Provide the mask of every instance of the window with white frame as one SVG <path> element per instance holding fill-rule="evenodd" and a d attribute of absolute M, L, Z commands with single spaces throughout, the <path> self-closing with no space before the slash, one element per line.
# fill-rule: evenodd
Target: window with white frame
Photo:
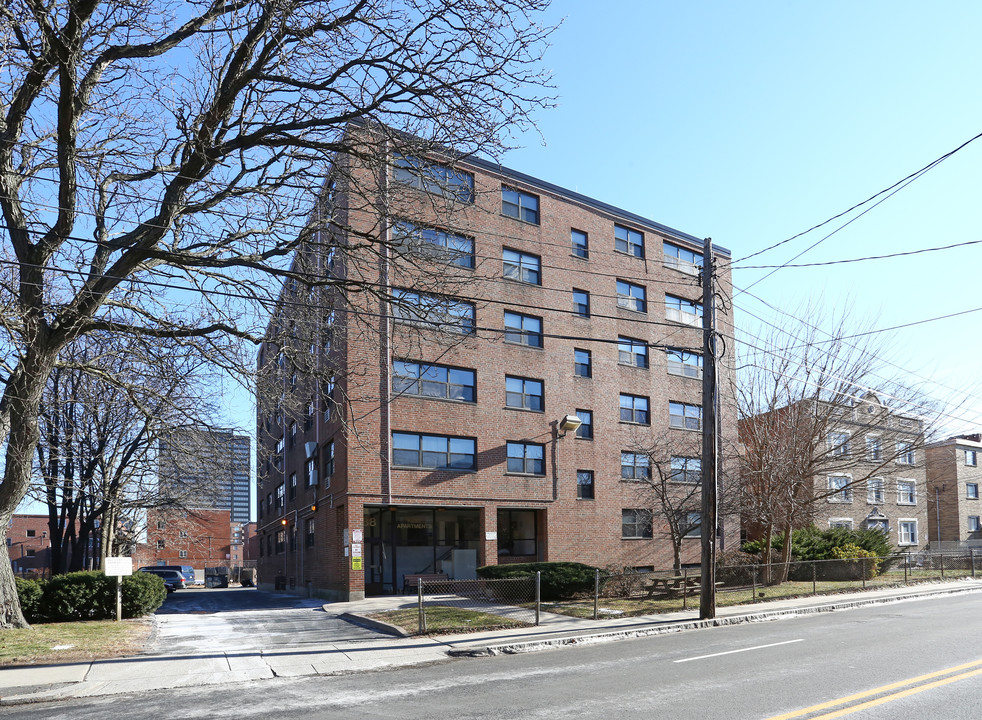
<path fill-rule="evenodd" d="M 541 285 L 541 260 L 539 256 L 515 250 L 503 248 L 503 276 L 507 278 L 528 284 Z"/>
<path fill-rule="evenodd" d="M 977 466 L 977 450 L 965 450 L 965 464 L 968 466 Z"/>
<path fill-rule="evenodd" d="M 828 476 L 828 487 L 830 494 L 827 500 L 832 503 L 852 503 L 852 489 L 851 485 L 852 479 L 848 476 Z"/>
<path fill-rule="evenodd" d="M 917 519 L 900 519 L 897 524 L 898 526 L 898 545 L 903 546 L 908 546 L 917 545 L 918 541 L 917 524 Z"/>
<path fill-rule="evenodd" d="M 897 464 L 914 465 L 916 460 L 913 443 L 901 441 L 896 443 L 897 457 Z"/>
<path fill-rule="evenodd" d="M 180 530 L 179 533 L 179 538 L 185 539 L 189 537 L 188 532 L 189 531 L 184 530 Z"/>
<path fill-rule="evenodd" d="M 621 280 L 616 280 L 617 307 L 626 309 L 643 313 L 646 313 L 646 292 L 645 287 Z"/>
<path fill-rule="evenodd" d="M 667 320 L 697 327 L 702 327 L 703 323 L 703 307 L 701 303 L 672 295 L 666 294 L 665 296 L 666 318 Z"/>
<path fill-rule="evenodd" d="M 874 477 L 867 480 L 867 502 L 871 504 L 882 505 L 885 501 L 885 487 L 883 478 Z"/>
<path fill-rule="evenodd" d="M 833 456 L 848 456 L 850 453 L 849 438 L 849 434 L 844 432 L 834 431 L 827 434 L 827 447 Z"/>
<path fill-rule="evenodd" d="M 693 430 L 702 430 L 702 406 L 676 402 L 669 402 L 670 407 L 669 424 L 671 428 Z"/>
<path fill-rule="evenodd" d="M 967 527 L 969 532 L 977 532 L 982 529 L 982 525 L 980 525 L 980 516 L 976 515 L 972 515 L 967 517 Z"/>
<path fill-rule="evenodd" d="M 701 379 L 703 375 L 703 358 L 701 354 L 686 351 L 677 349 L 670 349 L 666 351 L 667 359 L 667 368 L 668 374 L 682 376 L 692 378 Z"/>
<path fill-rule="evenodd" d="M 829 528 L 840 528 L 853 529 L 853 518 L 848 518 L 835 517 L 829 519 Z"/>
<path fill-rule="evenodd" d="M 614 227 L 615 241 L 615 250 L 624 253 L 640 258 L 644 258 L 644 236 L 642 232 L 627 227 L 616 223 Z"/>
<path fill-rule="evenodd" d="M 180 550 L 179 553 L 179 558 L 184 559 L 188 558 L 188 551 L 186 550 Z"/>
<path fill-rule="evenodd" d="M 866 529 L 879 530 L 885 534 L 889 532 L 889 524 L 887 519 L 867 519 L 865 522 Z"/>
<path fill-rule="evenodd" d="M 882 460 L 882 450 L 879 436 L 869 435 L 865 437 L 866 447 L 866 454 L 869 461 L 877 462 Z"/>
<path fill-rule="evenodd" d="M 159 549 L 165 549 L 165 540 L 157 540 L 156 543 L 156 548 Z"/>
<path fill-rule="evenodd" d="M 978 483 L 966 483 L 966 498 L 975 500 L 979 499 L 979 487 Z"/>
<path fill-rule="evenodd" d="M 703 264 L 703 255 L 664 240 L 663 242 L 664 266 L 681 271 L 691 275 L 698 275 L 702 268 Z"/>
<path fill-rule="evenodd" d="M 916 505 L 916 485 L 915 480 L 897 479 L 897 503 L 903 505 Z"/>

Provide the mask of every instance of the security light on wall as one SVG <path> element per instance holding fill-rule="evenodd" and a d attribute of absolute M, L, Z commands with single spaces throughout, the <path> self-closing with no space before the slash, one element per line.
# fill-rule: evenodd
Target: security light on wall
<path fill-rule="evenodd" d="M 578 429 L 582 423 L 582 421 L 578 416 L 567 414 L 562 419 L 559 424 L 559 429 L 565 433 L 569 431 L 574 431 Z"/>

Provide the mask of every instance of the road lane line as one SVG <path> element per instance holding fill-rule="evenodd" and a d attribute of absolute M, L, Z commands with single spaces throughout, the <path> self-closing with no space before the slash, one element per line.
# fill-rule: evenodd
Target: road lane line
<path fill-rule="evenodd" d="M 919 683 L 946 675 L 982 665 L 982 659 L 949 668 L 918 676 L 840 698 L 769 718 L 766 720 L 788 720 L 831 708 L 901 688 L 913 684 Z"/>
<path fill-rule="evenodd" d="M 672 661 L 675 663 L 681 663 L 733 654 L 790 644 L 804 641 L 804 639 L 796 639 L 794 640 L 784 641 L 780 642 L 740 649 L 705 655 L 681 659 Z"/>

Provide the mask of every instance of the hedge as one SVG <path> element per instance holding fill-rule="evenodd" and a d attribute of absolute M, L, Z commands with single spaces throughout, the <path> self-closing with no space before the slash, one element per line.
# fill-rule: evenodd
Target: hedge
<path fill-rule="evenodd" d="M 489 579 L 500 579 L 529 576 L 541 572 L 540 594 L 543 600 L 558 600 L 571 598 L 580 593 L 593 592 L 597 567 L 575 562 L 537 562 L 535 563 L 520 563 L 484 566 L 477 569 L 479 577 Z M 602 575 L 606 577 L 606 572 L 602 571 Z"/>
<path fill-rule="evenodd" d="M 56 576 L 42 584 L 18 579 L 17 584 L 22 609 L 28 622 L 60 622 L 114 619 L 116 611 L 116 579 L 97 571 L 70 573 Z M 166 590 L 162 579 L 156 575 L 138 572 L 122 578 L 122 611 L 124 619 L 150 614 L 162 605 L 166 596 Z"/>
<path fill-rule="evenodd" d="M 15 578 L 16 588 L 22 612 L 27 622 L 32 623 L 39 621 L 40 616 L 39 614 L 40 602 L 46 581 L 32 580 L 19 578 Z"/>

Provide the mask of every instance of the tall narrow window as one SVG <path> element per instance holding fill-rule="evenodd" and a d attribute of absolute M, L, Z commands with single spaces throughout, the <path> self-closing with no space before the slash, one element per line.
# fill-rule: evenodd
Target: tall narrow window
<path fill-rule="evenodd" d="M 587 499 L 591 500 L 595 498 L 594 489 L 594 475 L 593 471 L 585 470 L 577 470 L 577 499 Z"/>
<path fill-rule="evenodd" d="M 588 233 L 573 229 L 571 233 L 572 254 L 577 257 L 585 259 L 589 257 Z"/>
<path fill-rule="evenodd" d="M 582 349 L 574 349 L 574 375 L 578 377 L 588 378 L 592 377 L 592 360 L 590 351 Z"/>
<path fill-rule="evenodd" d="M 581 290 L 573 289 L 573 310 L 575 315 L 579 317 L 588 318 L 590 315 L 590 296 L 589 292 Z"/>
<path fill-rule="evenodd" d="M 593 440 L 593 412 L 588 410 L 577 409 L 574 414 L 580 419 L 581 425 L 575 430 L 575 437 L 589 440 Z"/>

